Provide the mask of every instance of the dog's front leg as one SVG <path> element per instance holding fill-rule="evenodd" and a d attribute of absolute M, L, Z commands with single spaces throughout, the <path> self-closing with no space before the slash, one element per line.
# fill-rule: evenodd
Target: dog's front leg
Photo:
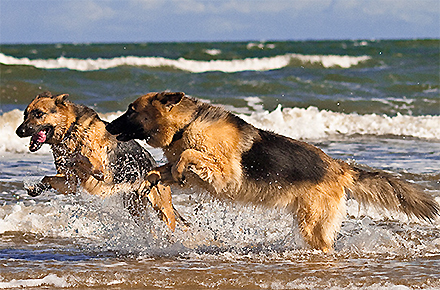
<path fill-rule="evenodd" d="M 96 159 L 91 159 L 78 152 L 77 152 L 72 155 L 68 161 L 69 167 L 73 169 L 80 179 L 87 180 L 91 176 L 100 181 L 104 181 L 104 175 L 102 162 Z"/>
<path fill-rule="evenodd" d="M 150 188 L 155 185 L 160 181 L 166 184 L 170 184 L 174 183 L 174 180 L 172 176 L 171 171 L 172 166 L 169 162 L 167 164 L 157 167 L 148 172 L 147 176 L 144 181 L 142 187 L 146 188 Z"/>
<path fill-rule="evenodd" d="M 41 181 L 37 183 L 36 184 L 25 187 L 25 188 L 27 192 L 30 196 L 35 197 L 41 194 L 45 191 L 50 189 L 51 188 L 50 184 L 46 182 Z"/>
<path fill-rule="evenodd" d="M 58 174 L 54 176 L 45 176 L 40 182 L 25 188 L 30 196 L 34 197 L 39 195 L 43 193 L 43 192 L 52 188 L 56 190 L 60 193 L 65 194 L 71 193 L 74 191 L 69 181 L 64 174 Z"/>
<path fill-rule="evenodd" d="M 182 153 L 178 162 L 174 164 L 171 170 L 172 175 L 174 180 L 180 182 L 184 182 L 184 173 L 187 171 L 191 172 L 197 175 L 200 179 L 213 185 L 217 189 L 224 187 L 222 180 L 223 173 L 216 162 L 211 158 L 205 154 L 199 151 L 192 149 L 187 149 Z"/>
<path fill-rule="evenodd" d="M 150 192 L 147 196 L 152 205 L 155 210 L 159 212 L 163 221 L 167 223 L 168 227 L 173 231 L 175 230 L 176 222 L 176 218 L 173 205 L 172 204 L 171 190 L 169 186 L 165 186 L 160 182 L 151 188 Z"/>
<path fill-rule="evenodd" d="M 74 193 L 77 187 L 77 183 L 76 180 L 71 180 L 73 179 L 69 178 L 63 174 L 58 174 L 54 176 L 46 176 L 42 179 L 41 183 L 48 184 L 51 188 L 55 189 L 58 193 L 64 194 L 67 194 Z"/>
<path fill-rule="evenodd" d="M 175 230 L 176 222 L 176 217 L 175 210 L 172 204 L 171 190 L 169 186 L 163 184 L 163 180 L 168 183 L 172 181 L 171 172 L 171 167 L 169 164 L 165 164 L 150 171 L 145 179 L 141 184 L 138 190 L 139 194 L 146 197 L 149 201 L 154 209 L 159 213 L 162 220 L 167 223 L 168 227 L 173 231 Z M 178 213 L 177 215 L 182 220 L 183 220 Z"/>

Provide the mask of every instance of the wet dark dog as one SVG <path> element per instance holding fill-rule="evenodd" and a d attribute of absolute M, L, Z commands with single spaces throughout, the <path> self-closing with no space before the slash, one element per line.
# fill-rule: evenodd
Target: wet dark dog
<path fill-rule="evenodd" d="M 148 173 L 156 164 L 150 153 L 133 140 L 129 142 L 120 142 L 105 129 L 106 123 L 100 119 L 95 111 L 85 106 L 72 103 L 67 100 L 67 94 L 53 96 L 49 93 L 44 93 L 36 97 L 27 107 L 24 114 L 24 122 L 17 128 L 16 132 L 19 137 L 31 137 L 29 150 L 33 152 L 39 150 L 44 143 L 50 144 L 53 154 L 56 168 L 58 175 L 44 177 L 41 182 L 27 189 L 31 196 L 37 196 L 47 189 L 52 188 L 63 194 L 76 192 L 79 185 L 88 193 L 104 197 L 120 192 L 126 193 L 124 202 L 132 214 L 139 215 L 140 208 L 145 205 L 144 194 L 173 230 L 175 226 L 175 215 L 171 202 L 171 192 L 169 188 L 160 184 L 146 193 L 142 192 L 142 183 Z"/>
<path fill-rule="evenodd" d="M 110 133 L 117 134 L 117 140 L 145 139 L 151 146 L 162 148 L 169 163 L 150 172 L 148 182 L 152 185 L 159 180 L 166 183 L 185 183 L 191 186 L 198 185 L 210 191 L 214 196 L 271 207 L 284 208 L 296 215 L 300 230 L 305 240 L 311 247 L 325 251 L 331 250 L 337 233 L 346 214 L 345 201 L 348 192 L 360 202 L 382 208 L 404 212 L 408 215 L 427 220 L 434 219 L 439 213 L 439 206 L 433 198 L 406 182 L 384 172 L 368 172 L 350 165 L 342 161 L 333 159 L 312 145 L 256 128 L 221 108 L 213 106 L 185 96 L 184 93 L 166 93 L 150 93 L 139 98 L 128 106 L 128 111 L 107 126 Z"/>

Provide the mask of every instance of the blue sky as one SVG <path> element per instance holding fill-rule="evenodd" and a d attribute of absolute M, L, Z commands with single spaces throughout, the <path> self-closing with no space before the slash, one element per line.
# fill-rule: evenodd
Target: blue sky
<path fill-rule="evenodd" d="M 221 0 L 37 0 L 0 0 L 0 43 L 46 43 L 135 42 L 190 41 L 216 41 L 342 39 L 359 39 L 440 38 L 440 1 L 436 0 Z"/>

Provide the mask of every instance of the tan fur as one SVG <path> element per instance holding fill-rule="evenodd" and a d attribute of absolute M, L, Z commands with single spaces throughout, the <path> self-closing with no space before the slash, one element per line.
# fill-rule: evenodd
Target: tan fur
<path fill-rule="evenodd" d="M 106 130 L 106 123 L 102 121 L 94 111 L 84 106 L 77 105 L 66 100 L 67 94 L 52 96 L 49 92 L 38 96 L 29 104 L 25 112 L 25 120 L 16 132 L 23 137 L 35 134 L 30 132 L 37 132 L 44 128 L 50 128 L 53 133 L 45 142 L 51 145 L 57 172 L 56 176 L 45 176 L 37 186 L 44 188 L 50 187 L 63 194 L 76 193 L 78 185 L 90 194 L 105 197 L 121 192 L 127 193 L 127 204 L 134 215 L 140 210 L 132 207 L 143 206 L 143 202 L 135 202 L 135 200 L 142 199 L 145 194 L 151 204 L 160 214 L 173 231 L 175 227 L 175 215 L 171 200 L 170 188 L 159 184 L 150 189 L 143 187 L 143 179 L 139 173 L 139 179 L 121 182 L 116 182 L 115 177 L 125 173 L 115 170 L 115 163 L 119 160 L 110 160 L 109 156 L 116 151 L 125 149 L 117 149 L 119 141 Z M 155 166 L 154 159 L 136 143 L 136 152 L 127 151 L 126 154 L 145 154 L 133 157 L 145 160 L 151 159 Z M 29 193 L 35 195 L 39 194 L 36 186 L 28 188 Z M 129 148 L 123 144 L 122 148 Z M 177 217 L 182 217 L 176 212 Z"/>
<path fill-rule="evenodd" d="M 377 177 L 368 176 L 343 161 L 333 159 L 312 145 L 258 129 L 218 107 L 211 106 L 191 98 L 185 97 L 183 93 L 150 93 L 135 100 L 124 115 L 108 125 L 107 129 L 123 141 L 133 138 L 145 139 L 150 145 L 162 148 L 167 159 L 168 163 L 150 172 L 149 181 L 152 185 L 160 181 L 168 184 L 183 183 L 204 188 L 219 198 L 227 198 L 241 202 L 286 209 L 296 215 L 300 230 L 305 240 L 311 247 L 325 251 L 331 251 L 336 236 L 346 212 L 345 206 L 346 190 L 350 191 L 361 200 L 392 209 L 400 210 L 418 217 L 432 217 L 438 215 L 438 206 L 433 199 L 422 192 L 414 191 L 407 183 L 388 178 L 389 183 L 384 186 L 383 174 Z M 420 200 L 426 208 L 419 214 L 415 208 Z M 393 185 L 402 188 L 400 197 L 394 196 Z M 388 197 L 381 200 L 377 197 L 381 187 L 386 189 L 383 195 Z M 378 188 L 368 195 L 368 184 L 375 184 Z M 411 204 L 412 208 L 403 210 L 399 204 Z"/>

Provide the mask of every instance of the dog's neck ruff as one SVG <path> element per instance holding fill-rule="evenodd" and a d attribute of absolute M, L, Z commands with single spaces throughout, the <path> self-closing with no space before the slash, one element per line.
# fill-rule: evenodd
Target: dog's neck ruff
<path fill-rule="evenodd" d="M 168 146 L 172 146 L 173 144 L 181 139 L 182 139 L 184 131 L 188 128 L 191 123 L 195 121 L 199 116 L 201 112 L 201 108 L 199 107 L 193 115 L 190 120 L 184 127 L 180 129 L 174 134 L 172 139 Z"/>
<path fill-rule="evenodd" d="M 73 131 L 75 126 L 77 125 L 78 118 L 78 116 L 72 124 L 71 124 L 66 133 L 65 133 L 63 138 L 61 142 L 63 142 L 67 140 L 71 135 Z"/>

